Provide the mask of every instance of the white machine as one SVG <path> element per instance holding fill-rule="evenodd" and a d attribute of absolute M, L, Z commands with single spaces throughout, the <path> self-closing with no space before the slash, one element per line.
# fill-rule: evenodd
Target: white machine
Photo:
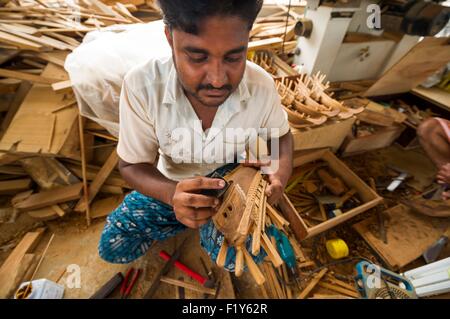
<path fill-rule="evenodd" d="M 299 37 L 295 54 L 294 62 L 302 72 L 313 74 L 318 71 L 328 75 L 328 81 L 343 81 L 368 80 L 377 78 L 396 62 L 418 42 L 421 36 L 434 36 L 447 25 L 450 15 L 450 8 L 431 2 L 419 0 L 308 0 L 303 19 L 296 24 L 296 33 Z"/>

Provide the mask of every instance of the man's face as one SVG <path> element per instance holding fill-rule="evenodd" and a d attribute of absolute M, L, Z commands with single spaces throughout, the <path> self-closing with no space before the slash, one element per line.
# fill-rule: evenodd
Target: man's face
<path fill-rule="evenodd" d="M 199 33 L 195 35 L 174 28 L 171 33 L 166 27 L 166 36 L 172 48 L 174 62 L 180 82 L 189 99 L 193 99 L 205 106 L 214 107 L 220 106 L 238 86 L 245 71 L 247 46 L 249 34 L 247 21 L 235 16 L 216 16 L 206 18 L 198 25 Z"/>

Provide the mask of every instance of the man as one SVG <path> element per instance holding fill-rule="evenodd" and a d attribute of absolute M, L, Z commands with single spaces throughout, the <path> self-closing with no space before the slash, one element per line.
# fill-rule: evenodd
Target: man
<path fill-rule="evenodd" d="M 266 191 L 269 202 L 276 203 L 281 197 L 292 170 L 292 138 L 285 113 L 281 107 L 280 100 L 272 79 L 264 70 L 246 60 L 249 32 L 263 2 L 259 0 L 231 0 L 219 1 L 197 0 L 161 0 L 160 5 L 164 17 L 166 37 L 172 51 L 172 57 L 153 59 L 131 70 L 125 77 L 122 88 L 120 103 L 120 123 L 118 151 L 120 172 L 126 181 L 135 191 L 129 194 L 118 208 L 109 216 L 99 244 L 99 255 L 107 261 L 115 263 L 127 263 L 145 254 L 153 240 L 163 240 L 187 228 L 200 228 L 201 245 L 214 260 L 224 238 L 215 228 L 211 218 L 221 204 L 217 198 L 200 194 L 204 189 L 222 189 L 222 179 L 204 177 L 215 171 L 222 175 L 234 168 L 233 159 L 237 158 L 248 140 L 246 136 L 238 134 L 229 139 L 226 134 L 220 134 L 230 129 L 244 130 L 264 128 L 270 130 L 268 138 L 279 143 L 279 156 L 275 160 L 280 168 L 268 174 L 269 184 Z M 230 248 L 225 266 L 229 271 L 234 269 L 234 249 Z M 225 152 L 222 157 L 215 148 L 210 146 L 224 146 Z M 259 262 L 264 255 L 263 251 L 254 259 Z"/>
<path fill-rule="evenodd" d="M 438 170 L 436 177 L 437 182 L 443 185 L 445 190 L 442 194 L 442 198 L 445 200 L 450 199 L 450 189 L 446 191 L 447 185 L 450 185 L 450 122 L 441 118 L 430 118 L 422 123 L 417 130 L 418 137 L 421 145 Z"/>

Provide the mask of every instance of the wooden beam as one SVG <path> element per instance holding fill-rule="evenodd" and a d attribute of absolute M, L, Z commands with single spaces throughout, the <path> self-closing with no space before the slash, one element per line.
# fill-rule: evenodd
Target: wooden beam
<path fill-rule="evenodd" d="M 79 199 L 81 195 L 82 183 L 78 183 L 72 185 L 61 187 L 46 191 L 43 191 L 32 195 L 23 201 L 14 206 L 16 208 L 23 211 L 26 210 L 32 210 L 49 206 L 60 203 L 66 202 L 72 200 Z"/>

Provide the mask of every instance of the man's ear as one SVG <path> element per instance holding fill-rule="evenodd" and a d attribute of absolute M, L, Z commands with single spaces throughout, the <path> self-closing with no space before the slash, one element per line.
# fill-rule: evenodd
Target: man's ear
<path fill-rule="evenodd" d="M 166 24 L 164 32 L 165 31 L 166 38 L 169 44 L 173 51 L 173 41 L 172 32 L 169 27 L 169 25 L 168 27 Z"/>

